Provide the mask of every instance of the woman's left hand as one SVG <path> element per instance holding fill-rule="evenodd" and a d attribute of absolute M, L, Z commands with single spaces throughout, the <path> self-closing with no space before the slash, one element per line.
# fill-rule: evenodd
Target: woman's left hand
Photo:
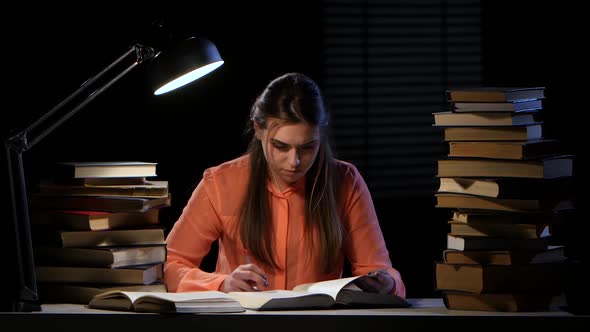
<path fill-rule="evenodd" d="M 355 284 L 364 291 L 383 294 L 387 294 L 391 293 L 395 285 L 395 281 L 391 275 L 385 270 L 378 270 L 369 273 L 365 276 L 356 280 L 355 279 Z"/>

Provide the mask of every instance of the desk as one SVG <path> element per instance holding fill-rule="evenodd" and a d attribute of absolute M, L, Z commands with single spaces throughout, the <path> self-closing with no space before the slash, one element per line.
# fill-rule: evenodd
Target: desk
<path fill-rule="evenodd" d="M 326 310 L 276 311 L 259 312 L 250 310 L 242 313 L 214 314 L 173 314 L 167 315 L 123 312 L 88 309 L 82 305 L 66 304 L 47 304 L 42 306 L 43 311 L 32 313 L 0 313 L 0 322 L 4 324 L 14 324 L 24 331 L 50 327 L 61 332 L 69 331 L 84 332 L 91 330 L 98 330 L 107 332 L 120 331 L 196 331 L 253 331 L 257 332 L 272 331 L 278 332 L 327 330 L 340 332 L 345 331 L 393 331 L 414 330 L 426 327 L 440 331 L 462 331 L 479 332 L 487 330 L 498 332 L 502 329 L 511 329 L 518 326 L 524 326 L 532 332 L 586 330 L 590 324 L 590 316 L 576 316 L 563 311 L 515 313 L 451 310 L 446 309 L 441 299 L 408 299 L 413 308 L 387 309 L 348 309 Z"/>

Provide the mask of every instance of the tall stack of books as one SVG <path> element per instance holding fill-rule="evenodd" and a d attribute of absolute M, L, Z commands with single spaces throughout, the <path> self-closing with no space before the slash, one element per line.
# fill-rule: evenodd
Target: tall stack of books
<path fill-rule="evenodd" d="M 166 259 L 165 232 L 159 221 L 159 209 L 170 206 L 171 202 L 167 181 L 152 180 L 156 175 L 156 162 L 69 162 L 57 163 L 52 175 L 41 182 L 31 201 L 32 217 L 32 228 L 36 275 L 41 302 L 79 303 L 86 304 L 98 293 L 114 290 L 167 291 L 162 281 L 163 265 Z"/>
<path fill-rule="evenodd" d="M 561 212 L 573 209 L 573 156 L 561 154 L 558 140 L 544 138 L 542 116 L 544 87 L 515 88 L 476 87 L 464 89 L 448 90 L 447 95 L 450 111 L 434 113 L 434 125 L 442 128 L 449 153 L 448 157 L 438 161 L 438 175 L 440 186 L 436 194 L 437 207 L 452 209 L 446 247 L 441 261 L 435 262 L 435 288 L 441 292 L 446 306 L 451 309 L 500 311 L 545 311 L 555 304 L 555 298 L 563 298 L 567 268 L 563 245 L 552 240 L 552 230 Z"/>

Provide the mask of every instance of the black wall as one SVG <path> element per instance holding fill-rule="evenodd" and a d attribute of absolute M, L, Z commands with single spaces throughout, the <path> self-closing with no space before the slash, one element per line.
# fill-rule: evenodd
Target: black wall
<path fill-rule="evenodd" d="M 588 166 L 587 131 L 586 110 L 587 88 L 586 79 L 588 54 L 584 45 L 587 38 L 588 20 L 583 9 L 579 6 L 532 2 L 484 1 L 484 39 L 484 82 L 489 85 L 546 86 L 546 98 L 543 103 L 544 133 L 546 137 L 560 140 L 563 153 L 576 155 L 574 166 L 576 182 L 576 210 L 565 218 L 564 222 L 557 225 L 554 240 L 566 245 L 566 253 L 573 263 L 572 272 L 567 294 L 573 311 L 590 311 L 590 305 L 586 303 L 590 294 L 589 277 L 590 248 L 587 243 L 590 226 L 587 220 L 588 207 L 584 200 L 587 195 L 583 184 L 588 182 Z"/>
<path fill-rule="evenodd" d="M 147 42 L 152 21 L 158 18 L 169 18 L 173 27 L 199 33 L 215 42 L 226 62 L 219 70 L 183 89 L 170 95 L 157 98 L 150 95 L 145 67 L 137 68 L 26 154 L 25 163 L 29 184 L 33 184 L 55 160 L 143 160 L 159 162 L 159 178 L 169 180 L 174 204 L 163 213 L 162 223 L 170 229 L 205 168 L 235 157 L 245 150 L 246 143 L 242 131 L 251 103 L 270 79 L 289 71 L 301 71 L 322 82 L 322 8 L 320 2 L 291 2 L 247 3 L 227 2 L 179 10 L 170 5 L 138 9 L 103 6 L 95 8 L 69 8 L 68 15 L 55 6 L 33 10 L 25 5 L 12 11 L 12 17 L 4 22 L 3 57 L 8 69 L 5 84 L 12 82 L 4 98 L 1 127 L 4 140 L 10 129 L 21 128 L 46 112 L 79 86 L 85 80 L 114 60 L 136 42 Z M 577 167 L 584 170 L 582 142 L 586 140 L 581 116 L 586 110 L 582 69 L 583 22 L 579 9 L 561 9 L 535 2 L 525 3 L 486 1 L 484 5 L 484 83 L 488 85 L 538 85 L 547 87 L 546 112 L 546 132 L 548 136 L 562 140 L 566 151 L 579 156 Z M 375 204 L 394 264 L 405 279 L 410 297 L 438 296 L 433 289 L 433 261 L 440 259 L 445 244 L 447 211 L 435 210 L 433 197 L 408 200 L 376 200 Z M 576 257 L 587 261 L 585 235 L 588 228 L 577 216 L 565 231 Z M 10 218 L 2 219 L 2 242 L 6 253 L 12 252 Z M 5 175 L 2 179 L 3 196 L 7 194 Z M 3 211 L 8 211 L 7 200 L 2 199 Z M 577 175 L 585 181 L 586 175 L 580 170 Z"/>

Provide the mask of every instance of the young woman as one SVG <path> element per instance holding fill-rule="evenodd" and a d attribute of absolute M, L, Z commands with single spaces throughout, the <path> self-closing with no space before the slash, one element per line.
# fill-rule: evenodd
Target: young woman
<path fill-rule="evenodd" d="M 358 170 L 352 164 L 334 159 L 327 137 L 328 116 L 320 90 L 310 78 L 298 73 L 288 73 L 273 80 L 257 99 L 251 111 L 249 125 L 253 136 L 246 154 L 238 158 L 207 169 L 167 239 L 167 260 L 165 264 L 165 282 L 170 292 L 180 292 L 200 290 L 247 291 L 274 289 L 290 289 L 299 284 L 342 278 L 345 260 L 349 261 L 352 275 L 374 275 L 360 287 L 368 291 L 395 294 L 405 298 L 405 286 L 398 271 L 392 267 L 368 188 Z M 220 241 L 215 273 L 205 272 L 199 268 L 213 241 Z"/>

